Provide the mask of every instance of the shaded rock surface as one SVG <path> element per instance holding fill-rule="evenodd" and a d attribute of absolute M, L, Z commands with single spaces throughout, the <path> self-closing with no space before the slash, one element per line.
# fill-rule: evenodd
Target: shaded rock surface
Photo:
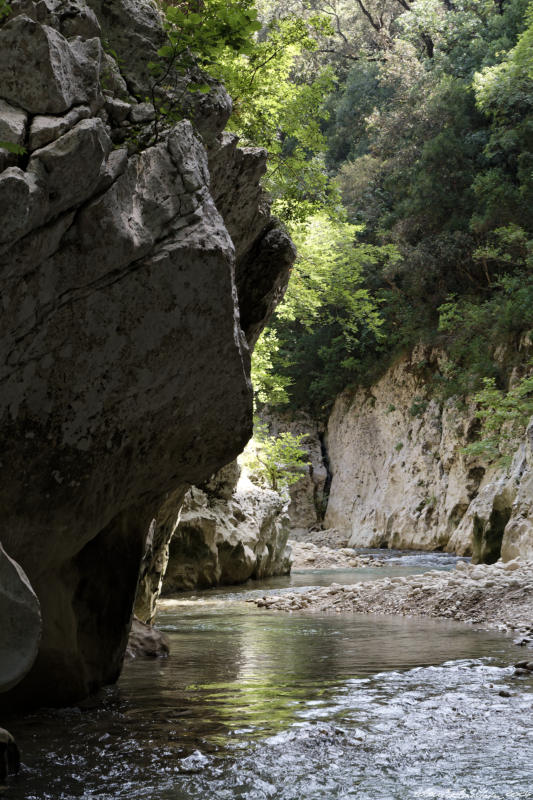
<path fill-rule="evenodd" d="M 9 557 L 0 543 L 0 694 L 15 686 L 28 672 L 36 659 L 41 633 L 41 618 L 39 602 L 25 574 L 19 564 Z"/>
<path fill-rule="evenodd" d="M 512 466 L 507 470 L 490 468 L 461 452 L 475 434 L 476 424 L 473 407 L 460 407 L 454 399 L 440 402 L 429 394 L 426 369 L 438 370 L 441 353 L 418 347 L 409 357 L 400 359 L 372 388 L 345 392 L 338 397 L 328 423 L 327 442 L 332 478 L 325 524 L 344 533 L 352 546 L 407 548 L 450 551 L 472 556 L 477 561 L 495 562 L 501 555 L 506 560 L 519 556 L 531 558 L 533 551 L 533 473 L 532 428 L 518 445 Z"/>
<path fill-rule="evenodd" d="M 165 657 L 169 654 L 170 648 L 168 637 L 161 631 L 149 625 L 144 623 L 136 617 L 134 617 L 129 635 L 126 653 L 126 658 L 151 657 L 149 658 Z"/>
<path fill-rule="evenodd" d="M 250 578 L 259 578 L 288 573 L 290 569 L 290 554 L 286 548 L 289 531 L 289 520 L 286 510 L 286 501 L 275 492 L 257 487 L 245 478 L 236 481 L 239 475 L 225 469 L 201 489 L 193 487 L 186 497 L 177 526 L 170 542 L 168 564 L 163 583 L 163 593 L 168 594 L 176 591 L 214 586 L 221 584 L 239 584 Z"/>
<path fill-rule="evenodd" d="M 69 703 L 119 676 L 142 562 L 141 593 L 150 608 L 161 584 L 158 569 L 187 487 L 203 481 L 240 452 L 251 432 L 252 417 L 248 346 L 266 320 L 264 315 L 283 292 L 294 248 L 285 235 L 276 233 L 258 183 L 266 154 L 234 148 L 225 174 L 223 166 L 225 147 L 221 132 L 232 108 L 225 90 L 216 85 L 187 109 L 198 125 L 186 120 L 154 129 L 153 114 L 137 101 L 148 93 L 148 65 L 164 37 L 157 8 L 147 0 L 13 0 L 11 13 L 0 27 L 0 113 L 12 142 L 23 143 L 27 154 L 0 163 L 0 282 L 2 303 L 0 365 L 0 506 L 4 524 L 3 545 L 25 570 L 39 598 L 43 617 L 43 638 L 35 667 L 12 696 L 12 702 Z M 245 219 L 241 231 L 233 218 L 227 225 L 212 196 L 210 167 L 220 149 L 216 195 L 231 197 L 235 158 L 240 162 L 243 190 L 258 206 L 247 213 L 259 219 L 251 234 Z M 261 242 L 275 236 L 281 246 L 260 288 L 247 284 L 246 270 L 263 269 Z M 242 332 L 240 319 L 250 319 L 250 330 Z"/>
<path fill-rule="evenodd" d="M 533 562 L 514 560 L 506 563 L 499 561 L 492 565 L 474 565 L 459 561 L 455 570 L 448 572 L 436 570 L 412 576 L 386 578 L 348 586 L 333 584 L 327 588 L 260 598 L 252 601 L 260 607 L 285 611 L 306 610 L 321 612 L 356 612 L 441 617 L 505 631 L 518 631 L 526 641 L 533 640 Z"/>

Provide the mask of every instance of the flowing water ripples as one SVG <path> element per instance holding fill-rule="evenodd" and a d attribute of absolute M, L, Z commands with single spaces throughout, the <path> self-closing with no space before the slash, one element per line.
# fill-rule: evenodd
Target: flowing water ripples
<path fill-rule="evenodd" d="M 172 657 L 162 661 L 134 661 L 127 665 L 118 687 L 108 689 L 79 708 L 43 711 L 10 723 L 22 746 L 26 768 L 18 781 L 11 783 L 6 797 L 12 800 L 73 800 L 79 798 L 150 800 L 319 800 L 533 800 L 533 678 L 514 678 L 509 664 L 523 656 L 505 637 L 445 621 L 357 615 L 311 616 L 265 612 L 245 603 L 247 591 L 206 592 L 198 602 L 185 597 L 165 603 L 159 621 L 171 638 Z"/>

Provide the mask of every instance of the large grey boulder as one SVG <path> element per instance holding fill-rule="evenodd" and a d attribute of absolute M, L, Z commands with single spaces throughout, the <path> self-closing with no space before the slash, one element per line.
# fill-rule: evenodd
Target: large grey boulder
<path fill-rule="evenodd" d="M 28 115 L 26 112 L 0 100 L 0 144 L 16 146 L 14 148 L 20 148 L 24 146 Z M 16 163 L 16 158 L 13 152 L 13 148 L 5 147 L 0 147 L 0 171 L 11 165 Z"/>
<path fill-rule="evenodd" d="M 251 346 L 255 344 L 264 326 L 264 320 L 269 318 L 278 303 L 282 300 L 288 283 L 291 267 L 296 257 L 296 250 L 289 236 L 270 218 L 269 209 L 260 186 L 260 179 L 266 168 L 266 151 L 255 148 L 237 148 L 238 138 L 233 134 L 223 133 L 219 140 L 218 147 L 209 148 L 209 161 L 211 177 L 211 190 L 217 206 L 221 212 L 236 248 L 236 281 L 241 313 L 241 325 Z"/>
<path fill-rule="evenodd" d="M 70 42 L 61 34 L 52 28 L 38 23 L 26 16 L 22 15 L 9 20 L 0 30 L 0 82 L 2 98 L 33 114 L 53 113 L 58 114 L 68 111 L 74 104 L 90 103 L 97 107 L 102 104 L 99 80 L 103 50 L 99 39 L 80 40 L 76 38 Z"/>
<path fill-rule="evenodd" d="M 27 154 L 0 173 L 0 448 L 0 495 L 5 547 L 26 571 L 42 606 L 43 636 L 36 664 L 22 683 L 4 697 L 5 703 L 68 703 L 117 678 L 123 660 L 137 587 L 150 616 L 160 586 L 168 547 L 184 492 L 236 457 L 252 433 L 250 354 L 240 319 L 254 318 L 254 335 L 265 324 L 274 284 L 278 295 L 286 281 L 292 246 L 287 238 L 284 254 L 269 270 L 258 291 L 237 291 L 244 271 L 256 269 L 253 255 L 274 229 L 258 182 L 264 165 L 244 172 L 238 188 L 256 205 L 239 226 L 224 223 L 228 208 L 214 201 L 209 162 L 221 146 L 220 134 L 232 103 L 219 86 L 188 109 L 201 123 L 201 134 L 186 118 L 176 125 L 160 124 L 156 136 L 150 114 L 139 114 L 138 99 L 149 95 L 149 62 L 164 36 L 156 6 L 146 0 L 14 0 L 10 17 L 0 28 L 0 100 L 30 116 L 24 135 Z M 234 181 L 235 145 L 225 180 Z M 232 197 L 221 176 L 217 185 L 223 197 Z M 264 151 L 245 159 L 264 162 Z M 250 218 L 262 220 L 249 235 Z"/>
<path fill-rule="evenodd" d="M 0 543 L 0 692 L 4 692 L 16 685 L 29 671 L 36 658 L 41 634 L 41 618 L 39 602 L 22 568 L 12 559 L 7 554 Z"/>
<path fill-rule="evenodd" d="M 89 106 L 77 106 L 65 115 L 59 117 L 48 115 L 36 115 L 32 120 L 29 135 L 29 142 L 28 144 L 30 152 L 42 148 L 56 140 L 72 128 L 75 124 L 81 120 L 91 116 L 91 111 Z"/>

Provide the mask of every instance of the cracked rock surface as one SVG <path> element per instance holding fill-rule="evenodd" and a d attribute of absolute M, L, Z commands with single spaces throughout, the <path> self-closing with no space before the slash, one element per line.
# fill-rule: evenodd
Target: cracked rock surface
<path fill-rule="evenodd" d="M 474 404 L 464 407 L 453 397 L 442 402 L 430 392 L 420 365 L 437 372 L 445 361 L 442 353 L 435 349 L 419 346 L 410 355 L 398 359 L 379 380 L 367 389 L 347 390 L 338 396 L 328 422 L 327 443 L 332 479 L 325 521 L 327 527 L 337 528 L 353 547 L 387 547 L 403 549 L 443 549 L 463 555 L 472 555 L 475 561 L 491 563 L 498 559 L 533 558 L 533 422 L 518 442 L 509 468 L 490 465 L 464 453 L 464 447 L 474 439 L 477 423 Z M 525 361 L 532 345 L 527 336 L 519 345 L 521 356 Z"/>
<path fill-rule="evenodd" d="M 164 36 L 158 14 L 150 0 L 13 0 L 11 13 L 0 26 L 0 140 L 26 148 L 22 156 L 0 150 L 0 279 L 2 310 L 0 321 L 0 508 L 2 512 L 2 543 L 25 570 L 41 603 L 44 634 L 35 666 L 17 689 L 1 698 L 4 703 L 69 703 L 119 676 L 142 562 L 144 592 L 157 594 L 158 582 L 149 578 L 171 534 L 185 488 L 203 481 L 238 454 L 251 434 L 252 416 L 248 341 L 253 341 L 285 287 L 295 250 L 285 234 L 275 228 L 259 186 L 266 154 L 227 146 L 222 131 L 232 104 L 220 85 L 201 98 L 196 127 L 187 119 L 154 129 L 153 112 L 146 113 L 148 64 Z M 237 190 L 251 204 L 238 227 L 220 198 L 231 198 Z M 216 192 L 210 170 L 217 163 Z M 241 177 L 238 189 L 233 186 L 237 170 Z M 249 219 L 257 220 L 251 237 Z"/>

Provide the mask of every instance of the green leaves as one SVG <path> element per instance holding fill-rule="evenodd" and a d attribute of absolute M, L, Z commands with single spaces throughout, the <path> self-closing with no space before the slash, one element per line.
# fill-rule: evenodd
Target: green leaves
<path fill-rule="evenodd" d="M 335 194 L 326 176 L 321 155 L 326 146 L 320 123 L 326 116 L 323 99 L 331 89 L 333 77 L 330 69 L 323 69 L 310 80 L 296 79 L 294 73 L 296 65 L 304 52 L 313 50 L 316 46 L 315 32 L 320 26 L 319 20 L 305 21 L 296 17 L 288 17 L 270 24 L 245 52 L 238 55 L 229 52 L 219 62 L 213 73 L 224 82 L 234 102 L 233 114 L 228 127 L 239 135 L 243 144 L 265 147 L 269 153 L 268 172 L 263 182 L 273 198 L 275 213 L 285 219 L 303 218 L 328 204 L 333 206 Z"/>
<path fill-rule="evenodd" d="M 279 368 L 280 362 L 280 343 L 275 330 L 265 328 L 256 344 L 252 356 L 251 378 L 255 397 L 259 403 L 274 406 L 281 406 L 287 404 L 289 400 L 287 389 L 291 383 L 290 377 L 282 374 L 275 367 L 275 360 Z"/>
<path fill-rule="evenodd" d="M 497 389 L 495 378 L 484 378 L 483 387 L 474 397 L 477 407 L 476 416 L 481 422 L 481 428 L 478 440 L 463 449 L 466 454 L 475 457 L 480 457 L 486 461 L 493 461 L 502 466 L 508 464 L 519 438 L 524 432 L 529 420 L 533 414 L 533 375 L 527 375 L 507 392 Z"/>
<path fill-rule="evenodd" d="M 360 227 L 332 218 L 323 211 L 306 220 L 290 222 L 289 231 L 298 248 L 298 258 L 293 268 L 285 299 L 276 312 L 269 329 L 275 333 L 276 347 L 270 354 L 273 373 L 290 380 L 284 388 L 292 404 L 320 415 L 331 405 L 337 392 L 342 390 L 346 384 L 360 376 L 362 356 L 383 339 L 383 322 L 378 301 L 364 285 L 366 271 L 392 265 L 399 258 L 396 250 L 391 244 L 382 247 L 359 242 Z"/>
<path fill-rule="evenodd" d="M 23 155 L 27 152 L 25 147 L 10 142 L 0 141 L 0 149 L 3 149 L 15 155 Z"/>
<path fill-rule="evenodd" d="M 320 15 L 312 13 L 307 20 L 291 14 L 264 27 L 259 20 L 254 0 L 204 0 L 200 3 L 167 7 L 165 12 L 168 41 L 158 52 L 161 60 L 148 65 L 158 86 L 172 85 L 171 72 L 187 78 L 194 67 L 199 67 L 224 84 L 233 100 L 233 113 L 228 127 L 240 136 L 242 144 L 265 147 L 269 153 L 269 166 L 264 182 L 275 204 L 275 212 L 285 219 L 301 219 L 326 205 L 334 206 L 337 197 L 325 173 L 321 154 L 326 146 L 320 123 L 326 116 L 323 100 L 332 87 L 333 76 L 328 68 L 321 70 L 309 80 L 295 79 L 295 67 L 302 54 L 316 49 L 318 38 L 331 30 L 330 21 Z M 186 92 L 209 92 L 207 84 L 188 82 Z"/>
<path fill-rule="evenodd" d="M 299 480 L 305 472 L 305 467 L 309 460 L 309 456 L 302 443 L 308 434 L 295 435 L 289 432 L 283 432 L 276 436 L 270 436 L 266 425 L 257 422 L 254 428 L 254 436 L 241 457 L 243 465 L 251 473 L 251 477 L 260 483 L 266 483 L 268 487 L 275 491 L 284 490 Z"/>
<path fill-rule="evenodd" d="M 253 51 L 253 35 L 262 28 L 253 0 L 203 0 L 197 11 L 190 10 L 194 3 L 185 8 L 178 6 L 168 6 L 165 13 L 167 24 L 167 31 L 173 46 L 189 53 L 197 64 L 202 67 L 217 66 L 220 59 L 231 53 L 235 55 Z"/>

